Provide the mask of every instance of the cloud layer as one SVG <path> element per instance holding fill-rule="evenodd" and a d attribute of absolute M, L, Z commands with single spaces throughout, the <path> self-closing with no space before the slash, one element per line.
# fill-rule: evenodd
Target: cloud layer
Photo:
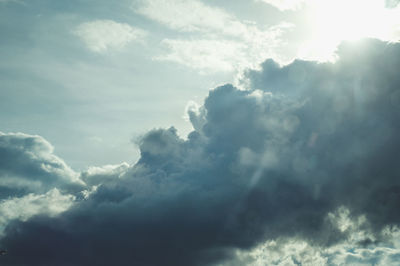
<path fill-rule="evenodd" d="M 211 90 L 202 107 L 188 108 L 188 116 L 195 130 L 189 134 L 187 140 L 181 139 L 174 128 L 152 130 L 143 136 L 138 143 L 142 155 L 133 167 L 124 164 L 91 169 L 76 177 L 83 185 L 83 195 L 68 210 L 50 218 L 46 213 L 28 219 L 10 221 L 0 241 L 0 245 L 11 252 L 2 259 L 6 265 L 206 265 L 219 263 L 228 265 L 260 264 L 276 255 L 273 250 L 289 254 L 297 249 L 305 249 L 323 264 L 334 263 L 332 256 L 360 256 L 368 262 L 369 256 L 379 263 L 385 263 L 373 256 L 384 250 L 388 256 L 398 256 L 397 244 L 391 246 L 393 250 L 388 250 L 390 242 L 396 240 L 396 229 L 400 222 L 398 213 L 400 182 L 397 158 L 399 158 L 400 78 L 396 70 L 400 69 L 400 44 L 367 39 L 358 43 L 343 43 L 338 49 L 336 63 L 301 61 L 282 67 L 270 59 L 263 63 L 260 70 L 247 70 L 241 83 L 246 90 L 238 89 L 229 84 Z M 37 169 L 68 169 L 52 155 L 52 150 L 41 137 L 13 134 L 3 142 L 1 180 L 12 174 L 25 179 L 40 178 L 33 174 Z M 21 171 L 8 165 L 27 165 L 35 171 Z M 49 167 L 36 168 L 36 162 L 39 161 L 46 166 L 47 160 L 57 161 Z M 60 190 L 69 187 L 69 182 L 51 183 Z M 254 255 L 254 252 L 268 252 L 274 256 L 267 258 Z M 288 263 L 298 261 L 295 257 L 282 255 Z M 286 261 L 277 259 L 269 263 L 278 265 Z M 339 247 L 342 253 L 333 252 L 332 248 Z M 347 253 L 352 246 L 353 255 Z"/>

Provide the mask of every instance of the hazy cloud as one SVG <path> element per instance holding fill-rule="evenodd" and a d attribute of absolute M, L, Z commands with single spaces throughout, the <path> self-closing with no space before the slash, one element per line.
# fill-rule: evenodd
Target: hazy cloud
<path fill-rule="evenodd" d="M 289 10 L 293 10 L 299 8 L 302 4 L 306 2 L 306 0 L 256 0 L 259 2 L 264 2 L 273 6 L 277 8 L 282 11 Z"/>
<path fill-rule="evenodd" d="M 165 60 L 179 63 L 194 68 L 206 71 L 231 71 L 244 63 L 245 53 L 245 47 L 242 43 L 233 41 L 207 40 L 178 40 L 164 39 L 163 44 L 170 50 L 168 54 L 157 57 L 155 58 L 159 60 Z"/>
<path fill-rule="evenodd" d="M 385 3 L 387 8 L 393 8 L 397 7 L 397 6 L 400 2 L 399 0 L 386 0 Z"/>
<path fill-rule="evenodd" d="M 190 32 L 196 32 L 196 31 L 212 33 L 214 31 L 222 32 L 224 34 L 235 36 L 239 36 L 246 33 L 246 26 L 231 15 L 219 8 L 206 5 L 200 1 L 196 0 L 183 1 L 181 0 L 174 0 L 170 1 L 164 0 L 142 0 L 132 6 L 134 11 L 175 30 Z"/>
<path fill-rule="evenodd" d="M 268 29 L 261 29 L 254 23 L 242 21 L 220 8 L 214 6 L 210 6 L 196 0 L 184 1 L 146 0 L 135 3 L 132 7 L 134 11 L 177 31 L 193 35 L 190 39 L 186 38 L 174 39 L 169 38 L 162 41 L 162 44 L 169 50 L 164 54 L 154 58 L 161 60 L 166 60 L 178 63 L 203 71 L 224 71 L 228 72 L 246 67 L 255 66 L 267 57 L 270 57 L 275 54 L 275 50 L 282 44 L 280 38 L 283 32 L 291 28 L 293 25 L 284 22 L 267 28 Z"/>
<path fill-rule="evenodd" d="M 125 23 L 120 23 L 110 20 L 93 20 L 95 21 L 86 22 L 79 25 L 73 32 L 82 39 L 88 48 L 94 52 L 100 53 L 105 52 L 110 49 L 121 49 L 129 43 L 133 41 L 137 41 L 142 40 L 145 35 L 145 31 L 131 26 Z"/>

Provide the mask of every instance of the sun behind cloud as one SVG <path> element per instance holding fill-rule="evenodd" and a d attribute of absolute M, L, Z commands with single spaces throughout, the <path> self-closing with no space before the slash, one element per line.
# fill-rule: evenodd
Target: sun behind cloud
<path fill-rule="evenodd" d="M 313 1 L 306 2 L 308 11 L 307 16 L 310 34 L 310 39 L 304 43 L 300 50 L 300 57 L 305 57 L 308 59 L 318 59 L 327 60 L 332 59 L 335 49 L 340 42 L 344 40 L 348 40 L 352 41 L 367 37 L 377 38 L 388 41 L 396 41 L 400 36 L 400 24 L 398 19 L 400 16 L 400 8 L 386 8 L 384 0 L 369 1 L 355 0 L 349 1 L 343 0 Z"/>

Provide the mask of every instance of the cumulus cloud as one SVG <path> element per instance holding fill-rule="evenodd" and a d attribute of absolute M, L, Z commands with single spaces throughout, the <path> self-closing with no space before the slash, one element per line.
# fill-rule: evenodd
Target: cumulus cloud
<path fill-rule="evenodd" d="M 79 174 L 74 171 L 61 159 L 53 153 L 54 149 L 52 145 L 40 136 L 20 133 L 4 133 L 0 132 L 0 188 L 1 194 L 0 199 L 4 199 L 10 196 L 21 195 L 29 193 L 41 193 L 46 192 L 52 188 L 57 187 L 66 191 L 78 191 L 84 187 L 84 182 L 79 179 Z"/>
<path fill-rule="evenodd" d="M 252 265 L 291 265 L 313 263 L 325 264 L 378 262 L 389 265 L 398 258 L 398 227 L 400 223 L 398 209 L 400 182 L 398 178 L 400 97 L 399 90 L 400 44 L 365 39 L 358 43 L 343 43 L 337 51 L 338 59 L 335 63 L 320 63 L 305 61 L 296 61 L 284 67 L 271 60 L 264 62 L 259 70 L 248 70 L 242 83 L 248 86 L 246 90 L 240 90 L 230 85 L 221 86 L 211 91 L 201 107 L 188 108 L 188 116 L 195 130 L 184 140 L 179 137 L 175 128 L 151 130 L 138 143 L 141 154 L 139 161 L 131 166 L 124 165 L 90 169 L 80 177 L 89 184 L 83 198 L 78 200 L 71 208 L 55 217 L 35 216 L 25 221 L 13 221 L 8 224 L 0 241 L 11 252 L 2 259 L 6 265 L 104 265 Z"/>
<path fill-rule="evenodd" d="M 82 40 L 90 50 L 94 52 L 101 53 L 105 52 L 110 49 L 120 49 L 124 47 L 129 43 L 133 41 L 137 41 L 142 40 L 145 35 L 145 31 L 133 27 L 128 24 L 124 23 L 119 23 L 112 20 L 96 20 L 79 24 L 73 32 L 82 39 Z"/>
<path fill-rule="evenodd" d="M 248 251 L 238 250 L 232 260 L 219 264 L 222 265 L 247 265 L 252 266 L 275 265 L 283 266 L 288 265 L 365 265 L 393 266 L 398 264 L 398 259 L 400 254 L 399 231 L 397 229 L 387 233 L 389 241 L 385 244 L 372 245 L 368 246 L 363 246 L 353 241 L 349 241 L 326 248 L 321 248 L 317 246 L 311 246 L 306 242 L 299 240 L 282 241 L 280 240 L 268 241 Z"/>
<path fill-rule="evenodd" d="M 10 221 L 16 220 L 25 221 L 36 215 L 46 215 L 52 217 L 70 208 L 77 195 L 86 187 L 85 183 L 79 178 L 79 174 L 74 171 L 61 159 L 54 154 L 54 149 L 52 145 L 40 136 L 20 133 L 6 133 L 0 132 L 0 236 Z"/>
<path fill-rule="evenodd" d="M 80 177 L 86 184 L 95 186 L 100 184 L 104 182 L 105 180 L 119 177 L 129 168 L 129 164 L 125 163 L 125 162 L 117 165 L 107 165 L 99 167 L 91 167 L 90 166 L 88 170 L 82 172 Z"/>

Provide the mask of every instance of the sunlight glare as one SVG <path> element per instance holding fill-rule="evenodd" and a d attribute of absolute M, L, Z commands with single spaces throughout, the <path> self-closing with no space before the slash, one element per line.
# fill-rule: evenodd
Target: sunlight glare
<path fill-rule="evenodd" d="M 305 43 L 300 51 L 300 56 L 307 59 L 328 60 L 332 60 L 333 53 L 338 43 L 344 40 L 355 40 L 366 37 L 378 38 L 384 40 L 392 41 L 400 37 L 400 15 L 399 8 L 387 9 L 383 0 L 333 0 L 319 1 L 315 0 L 309 2 L 308 6 L 310 10 L 308 19 L 310 24 L 311 37 L 309 41 Z"/>

